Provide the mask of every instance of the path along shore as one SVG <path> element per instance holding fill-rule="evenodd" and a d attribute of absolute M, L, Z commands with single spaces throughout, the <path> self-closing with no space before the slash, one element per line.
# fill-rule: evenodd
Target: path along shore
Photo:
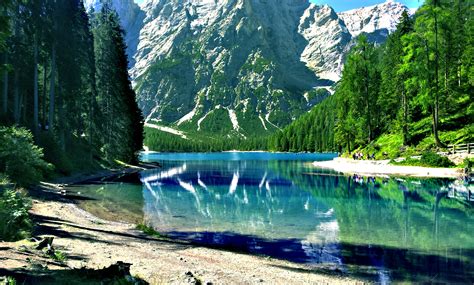
<path fill-rule="evenodd" d="M 320 168 L 329 169 L 339 172 L 352 175 L 355 174 L 366 176 L 404 176 L 411 177 L 440 178 L 457 178 L 463 175 L 463 170 L 458 168 L 435 168 L 412 166 L 405 166 L 391 165 L 389 160 L 356 160 L 345 158 L 336 158 L 329 161 L 317 161 L 313 163 L 313 166 Z"/>

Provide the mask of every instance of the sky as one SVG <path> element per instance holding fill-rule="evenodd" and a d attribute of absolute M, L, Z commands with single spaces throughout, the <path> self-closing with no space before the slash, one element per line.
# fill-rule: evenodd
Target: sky
<path fill-rule="evenodd" d="M 344 11 L 356 8 L 364 7 L 373 5 L 384 2 L 384 0 L 309 0 L 312 2 L 320 4 L 328 4 L 332 7 L 338 12 Z M 405 4 L 410 8 L 418 8 L 422 4 L 424 0 L 397 0 L 397 1 Z M 135 0 L 136 3 L 141 4 L 145 0 Z"/>
<path fill-rule="evenodd" d="M 312 2 L 320 4 L 327 4 L 334 8 L 338 12 L 349 10 L 362 7 L 365 7 L 385 2 L 384 0 L 311 0 Z M 397 0 L 397 2 L 401 2 L 410 8 L 418 8 L 422 4 L 424 0 Z"/>

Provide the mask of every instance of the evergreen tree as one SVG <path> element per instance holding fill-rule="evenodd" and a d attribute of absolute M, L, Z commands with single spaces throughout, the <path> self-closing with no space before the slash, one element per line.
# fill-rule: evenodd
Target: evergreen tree
<path fill-rule="evenodd" d="M 97 84 L 101 87 L 98 91 L 98 101 L 103 114 L 104 150 L 106 157 L 110 158 L 115 157 L 124 161 L 129 162 L 134 160 L 136 152 L 142 148 L 143 134 L 143 120 L 135 99 L 135 94 L 131 86 L 127 70 L 128 64 L 126 53 L 126 47 L 123 37 L 123 30 L 121 29 L 118 16 L 116 12 L 112 10 L 110 2 L 105 2 L 99 14 L 95 16 L 93 29 L 95 46 L 97 77 Z"/>
<path fill-rule="evenodd" d="M 402 38 L 411 32 L 413 28 L 412 20 L 405 10 L 396 31 L 388 38 L 386 43 L 383 48 L 383 58 L 381 64 L 381 93 L 379 99 L 379 105 L 382 110 L 381 123 L 384 127 L 383 131 L 391 131 L 393 122 L 397 122 L 402 132 L 403 140 L 403 144 L 407 145 L 409 141 L 409 104 L 410 98 L 409 93 L 404 83 L 408 77 L 403 68 L 403 58 L 404 52 Z"/>

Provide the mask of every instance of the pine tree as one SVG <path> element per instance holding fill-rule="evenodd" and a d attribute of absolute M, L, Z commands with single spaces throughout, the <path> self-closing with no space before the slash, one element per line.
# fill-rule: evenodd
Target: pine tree
<path fill-rule="evenodd" d="M 401 19 L 396 31 L 388 38 L 386 43 L 383 48 L 384 55 L 381 64 L 381 92 L 379 100 L 379 105 L 382 109 L 382 114 L 381 123 L 385 131 L 393 131 L 392 125 L 396 121 L 402 130 L 403 144 L 407 145 L 409 141 L 409 105 L 410 97 L 405 85 L 407 75 L 402 69 L 404 51 L 403 48 L 402 38 L 413 30 L 413 23 L 407 11 L 404 11 Z"/>
<path fill-rule="evenodd" d="M 113 11 L 109 2 L 104 2 L 99 14 L 95 16 L 93 27 L 97 74 L 98 96 L 99 105 L 103 115 L 103 130 L 105 134 L 104 143 L 104 149 L 106 156 L 110 159 L 114 157 L 127 162 L 131 162 L 135 160 L 136 156 L 136 152 L 142 148 L 143 134 L 143 119 L 135 99 L 135 94 L 131 86 L 127 70 L 128 64 L 127 58 L 125 52 L 126 48 L 123 37 L 123 30 L 121 29 L 117 13 Z"/>

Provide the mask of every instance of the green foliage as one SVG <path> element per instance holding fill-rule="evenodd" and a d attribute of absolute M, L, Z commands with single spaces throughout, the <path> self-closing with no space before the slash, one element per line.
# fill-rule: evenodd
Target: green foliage
<path fill-rule="evenodd" d="M 51 165 L 47 163 L 43 160 L 43 153 L 42 149 L 35 145 L 33 139 L 33 135 L 27 130 L 23 128 L 9 127 L 0 127 L 0 173 L 5 173 L 12 181 L 21 185 L 28 185 L 36 183 L 49 171 L 52 169 Z"/>
<path fill-rule="evenodd" d="M 463 168 L 465 169 L 465 173 L 471 173 L 473 169 L 474 165 L 474 159 L 470 158 L 465 158 L 463 162 Z"/>
<path fill-rule="evenodd" d="M 17 283 L 15 278 L 11 277 L 7 277 L 6 280 L 6 285 L 16 285 Z"/>
<path fill-rule="evenodd" d="M 230 132 L 234 128 L 228 114 L 228 111 L 222 108 L 214 110 L 207 115 L 205 119 L 201 123 L 201 128 L 203 132 L 214 134 L 225 134 Z"/>
<path fill-rule="evenodd" d="M 141 231 L 146 234 L 150 236 L 161 237 L 161 234 L 155 230 L 151 227 L 148 226 L 144 224 L 138 224 L 136 227 L 136 229 Z"/>
<path fill-rule="evenodd" d="M 1 185 L 0 186 L 0 220 L 2 221 L 0 224 L 0 240 L 7 241 L 16 241 L 28 237 L 31 231 L 32 225 L 28 212 L 31 206 L 31 202 L 18 192 L 10 189 L 2 190 Z"/>
<path fill-rule="evenodd" d="M 3 1 L 0 5 L 0 40 L 1 64 L 7 63 L 9 68 L 5 72 L 1 66 L 0 126 L 21 126 L 30 129 L 37 144 L 44 149 L 45 160 L 54 164 L 58 172 L 66 175 L 78 170 L 89 169 L 103 163 L 102 157 L 106 156 L 107 162 L 112 164 L 115 159 L 130 162 L 136 160 L 136 151 L 142 148 L 142 120 L 128 76 L 127 60 L 123 35 L 116 16 L 110 9 L 95 18 L 92 25 L 81 1 L 29 1 Z M 0 138 L 0 172 L 6 172 L 14 182 L 25 184 L 35 183 L 49 167 L 41 161 L 43 151 L 34 145 L 32 136 L 17 133 L 6 138 L 3 129 Z M 103 33 L 92 33 L 92 28 L 99 29 Z M 8 129 L 7 133 L 15 133 Z"/>
<path fill-rule="evenodd" d="M 355 150 L 363 150 L 377 153 L 377 158 L 392 158 L 403 155 L 410 155 L 443 148 L 447 144 L 469 143 L 474 139 L 474 86 L 473 82 L 474 36 L 474 12 L 468 1 L 457 0 L 451 1 L 427 1 L 412 18 L 405 12 L 396 30 L 391 34 L 384 45 L 376 46 L 368 42 L 365 36 L 361 36 L 347 58 L 341 80 L 337 86 L 335 94 L 313 109 L 310 114 L 320 113 L 322 116 L 305 115 L 291 124 L 283 132 L 272 139 L 271 145 L 276 149 L 295 151 L 322 151 L 327 149 L 318 145 L 311 146 L 316 137 L 325 136 L 330 150 L 351 153 Z M 322 106 L 327 100 L 333 100 L 332 107 L 325 110 Z M 447 161 L 432 161 L 428 158 L 427 165 L 438 165 Z M 320 124 L 332 126 L 328 128 L 317 126 Z"/>
<path fill-rule="evenodd" d="M 454 166 L 454 163 L 452 162 L 446 157 L 433 152 L 428 151 L 428 152 L 423 153 L 420 160 L 421 162 L 422 163 L 428 166 L 439 167 L 450 167 Z"/>
<path fill-rule="evenodd" d="M 336 120 L 336 116 L 334 110 L 336 103 L 336 98 L 331 96 L 312 109 L 311 112 L 304 115 L 298 119 L 293 123 L 284 129 L 278 132 L 269 139 L 269 148 L 275 151 L 314 152 L 321 152 L 332 151 L 335 149 L 334 132 L 334 128 Z"/>
<path fill-rule="evenodd" d="M 242 71 L 248 71 L 260 74 L 265 71 L 271 66 L 272 62 L 269 60 L 263 57 L 259 54 L 256 54 L 253 58 L 249 58 L 249 60 L 241 67 Z"/>
<path fill-rule="evenodd" d="M 410 157 L 405 160 L 395 164 L 402 165 L 418 166 L 429 167 L 436 167 L 447 168 L 455 166 L 455 164 L 446 157 L 431 151 L 427 151 L 422 154 L 420 159 L 415 159 Z"/>
<path fill-rule="evenodd" d="M 95 58 L 97 85 L 97 101 L 102 113 L 101 124 L 101 140 L 102 144 L 101 149 L 110 162 L 117 159 L 129 163 L 136 162 L 137 156 L 137 152 L 142 149 L 143 137 L 143 118 L 136 102 L 135 95 L 130 82 L 128 72 L 128 62 L 126 54 L 126 46 L 124 42 L 124 33 L 120 26 L 120 22 L 117 14 L 112 8 L 110 3 L 105 2 L 99 14 L 94 15 L 92 32 L 94 37 Z"/>
<path fill-rule="evenodd" d="M 63 263 L 67 260 L 67 255 L 64 253 L 58 250 L 53 250 L 49 255 L 50 258 L 58 262 Z"/>
<path fill-rule="evenodd" d="M 193 139 L 187 139 L 151 128 L 145 128 L 145 137 L 144 144 L 153 151 L 172 152 L 211 152 L 237 150 L 245 151 L 258 150 L 267 150 L 268 148 L 267 144 L 268 138 L 266 137 L 250 137 L 246 139 L 239 137 L 223 138 L 217 134 L 215 137 L 208 137 L 197 134 L 193 136 Z"/>

